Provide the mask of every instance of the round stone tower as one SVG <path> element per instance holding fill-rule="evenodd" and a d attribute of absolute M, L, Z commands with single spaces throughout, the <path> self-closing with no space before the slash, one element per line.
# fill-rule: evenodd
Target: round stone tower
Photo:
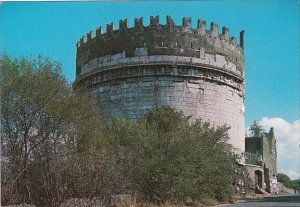
<path fill-rule="evenodd" d="M 100 105 L 106 117 L 112 117 L 125 116 L 131 118 L 137 118 L 158 106 L 169 105 L 183 112 L 186 116 L 191 116 L 192 120 L 199 119 L 212 122 L 216 125 L 226 124 L 232 128 L 229 130 L 230 142 L 238 153 L 244 152 L 245 141 L 244 126 L 244 57 L 243 46 L 244 32 L 241 30 L 239 46 L 234 37 L 229 38 L 229 28 L 223 27 L 220 35 L 218 25 L 212 22 L 210 26 L 210 30 L 206 29 L 206 21 L 198 20 L 196 29 L 192 28 L 190 18 L 183 18 L 182 25 L 175 25 L 171 17 L 167 16 L 167 23 L 163 25 L 159 23 L 159 17 L 151 16 L 149 25 L 144 27 L 142 18 L 136 18 L 132 28 L 128 28 L 127 19 L 119 21 L 119 29 L 115 30 L 113 24 L 108 24 L 106 33 L 102 33 L 102 28 L 97 28 L 95 37 L 91 31 L 77 43 L 76 76 L 75 87 L 89 87 Z"/>

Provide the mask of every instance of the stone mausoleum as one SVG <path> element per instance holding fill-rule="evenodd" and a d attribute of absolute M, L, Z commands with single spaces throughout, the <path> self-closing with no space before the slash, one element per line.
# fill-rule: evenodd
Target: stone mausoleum
<path fill-rule="evenodd" d="M 88 87 L 101 106 L 104 116 L 111 118 L 122 116 L 137 118 L 158 106 L 168 105 L 177 109 L 193 120 L 200 119 L 219 125 L 225 124 L 231 127 L 229 132 L 230 142 L 237 153 L 242 154 L 245 150 L 245 141 L 244 118 L 245 111 L 244 102 L 245 95 L 244 68 L 244 31 L 240 32 L 239 42 L 233 37 L 229 37 L 229 28 L 223 27 L 220 33 L 218 24 L 212 22 L 207 30 L 206 21 L 198 19 L 196 28 L 192 28 L 192 20 L 184 17 L 181 25 L 176 25 L 171 17 L 167 16 L 166 24 L 161 24 L 158 17 L 151 16 L 149 25 L 145 26 L 142 18 L 135 18 L 133 27 L 128 27 L 127 19 L 119 21 L 119 28 L 115 29 L 113 23 L 107 25 L 105 33 L 100 26 L 95 33 L 90 32 L 77 43 L 76 76 L 75 87 Z"/>

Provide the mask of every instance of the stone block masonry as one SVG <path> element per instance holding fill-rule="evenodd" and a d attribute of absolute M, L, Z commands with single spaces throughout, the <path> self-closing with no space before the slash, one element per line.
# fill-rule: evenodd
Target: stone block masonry
<path fill-rule="evenodd" d="M 172 19 L 168 16 L 166 25 L 159 24 L 159 16 L 150 18 L 150 25 L 144 27 L 142 18 L 135 19 L 135 25 L 131 28 L 127 28 L 127 20 L 120 20 L 120 29 L 114 30 L 114 24 L 108 24 L 106 33 L 103 33 L 101 28 L 97 29 L 95 38 L 91 32 L 77 43 L 76 80 L 74 84 L 74 88 L 89 87 L 95 98 L 101 106 L 104 115 L 109 118 L 124 116 L 130 118 L 139 118 L 157 106 L 169 105 L 181 111 L 187 116 L 191 116 L 192 121 L 198 119 L 208 121 L 217 126 L 226 124 L 232 128 L 229 130 L 230 142 L 234 147 L 237 154 L 245 151 L 244 130 L 244 56 L 243 46 L 244 38 L 244 32 L 240 32 L 240 46 L 236 42 L 236 38 L 229 38 L 229 28 L 223 27 L 220 35 L 217 24 L 211 22 L 211 30 L 206 30 L 206 21 L 198 20 L 197 29 L 191 28 L 191 18 L 183 18 L 183 23 L 179 26 L 175 25 Z"/>

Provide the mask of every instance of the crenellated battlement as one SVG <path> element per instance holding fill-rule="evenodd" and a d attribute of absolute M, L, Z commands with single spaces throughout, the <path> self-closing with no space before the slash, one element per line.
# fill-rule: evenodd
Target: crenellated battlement
<path fill-rule="evenodd" d="M 173 19 L 169 16 L 166 17 L 166 24 L 160 24 L 159 16 L 151 16 L 149 25 L 145 26 L 143 22 L 143 18 L 134 18 L 134 27 L 128 27 L 128 19 L 119 20 L 119 28 L 115 29 L 114 23 L 107 24 L 106 28 L 106 32 L 103 32 L 102 27 L 97 28 L 95 34 L 91 31 L 85 36 L 81 37 L 77 44 L 77 66 L 84 64 L 89 60 L 103 56 L 118 54 L 125 51 L 126 57 L 133 57 L 137 48 L 147 47 L 148 55 L 171 55 L 182 56 L 199 57 L 201 50 L 205 50 L 205 53 L 215 55 L 217 54 L 225 56 L 227 60 L 235 64 L 238 70 L 243 73 L 244 61 L 243 47 L 244 45 L 244 32 L 240 32 L 240 41 L 238 45 L 235 37 L 230 37 L 228 28 L 223 26 L 220 34 L 219 27 L 215 22 L 211 22 L 210 29 L 206 29 L 206 20 L 197 19 L 197 28 L 192 28 L 192 18 L 184 17 L 181 25 L 176 25 Z"/>
<path fill-rule="evenodd" d="M 182 20 L 182 25 L 175 25 L 174 20 L 169 16 L 166 17 L 167 21 L 166 25 L 162 25 L 159 20 L 159 16 L 151 16 L 150 19 L 150 23 L 148 26 L 144 26 L 143 21 L 143 17 L 134 19 L 134 27 L 128 28 L 128 21 L 127 19 L 121 20 L 119 20 L 119 29 L 115 30 L 115 28 L 114 23 L 107 24 L 106 31 L 106 33 L 103 33 L 102 28 L 103 27 L 99 27 L 96 31 L 96 37 L 100 37 L 100 38 L 104 39 L 109 36 L 107 35 L 109 34 L 120 33 L 120 30 L 126 30 L 130 29 L 130 32 L 135 32 L 136 29 L 140 29 L 141 27 L 145 29 L 146 31 L 148 27 L 154 28 L 152 27 L 162 27 L 161 29 L 167 26 L 168 27 L 177 27 L 177 28 L 179 32 L 181 27 L 183 33 L 184 31 L 185 33 L 184 28 L 191 28 L 194 34 L 209 35 L 207 36 L 213 37 L 211 38 L 218 37 L 220 38 L 225 37 L 229 39 L 229 29 L 226 27 L 222 27 L 222 33 L 219 33 L 219 26 L 215 22 L 211 22 L 210 26 L 210 30 L 206 30 L 206 21 L 204 20 L 198 19 L 197 22 L 197 28 L 195 29 L 192 28 L 192 19 L 190 18 L 184 17 Z M 93 35 L 92 31 L 88 33 L 86 37 L 83 36 L 78 43 L 78 47 L 82 47 L 82 46 L 93 38 L 95 38 L 91 35 Z M 242 46 L 241 49 L 243 49 Z"/>

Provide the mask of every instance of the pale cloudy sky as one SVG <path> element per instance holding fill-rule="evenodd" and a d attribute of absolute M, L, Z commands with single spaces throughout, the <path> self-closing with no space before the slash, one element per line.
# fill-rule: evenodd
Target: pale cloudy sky
<path fill-rule="evenodd" d="M 299 148 L 300 140 L 300 119 L 293 122 L 289 122 L 281 118 L 275 117 L 277 118 L 269 118 L 265 117 L 259 121 L 266 131 L 268 132 L 271 127 L 274 127 L 274 131 L 277 142 L 277 148 L 278 172 L 284 173 L 288 175 L 292 179 L 300 179 L 300 146 Z"/>

